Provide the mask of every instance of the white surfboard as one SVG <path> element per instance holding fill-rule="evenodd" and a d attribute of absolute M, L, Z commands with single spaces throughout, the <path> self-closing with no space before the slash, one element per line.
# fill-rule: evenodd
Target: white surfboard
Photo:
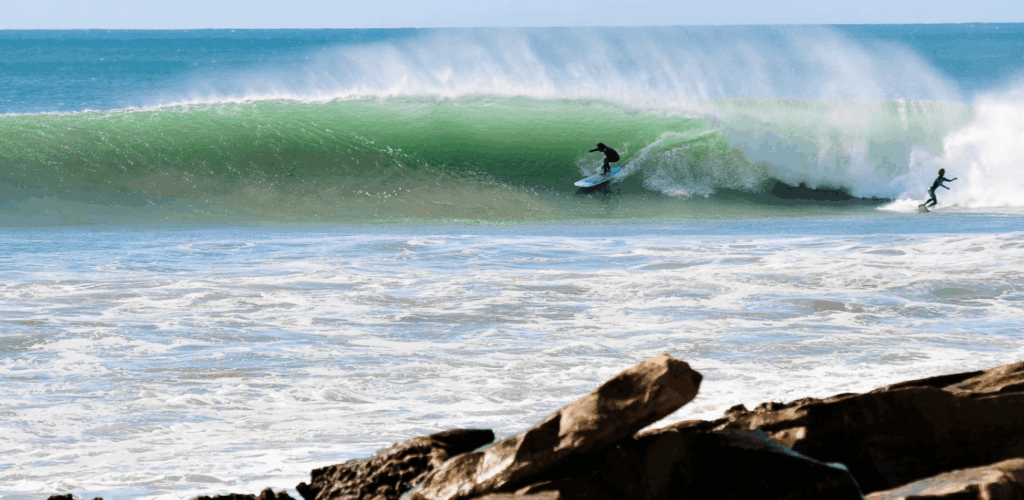
<path fill-rule="evenodd" d="M 921 213 L 927 213 L 931 211 L 923 204 L 919 205 L 918 206 L 918 212 Z"/>
<path fill-rule="evenodd" d="M 602 173 L 596 174 L 582 179 L 574 183 L 575 186 L 586 188 L 597 186 L 609 181 L 621 172 L 622 168 L 618 166 L 615 166 L 611 168 L 610 172 L 606 174 Z"/>

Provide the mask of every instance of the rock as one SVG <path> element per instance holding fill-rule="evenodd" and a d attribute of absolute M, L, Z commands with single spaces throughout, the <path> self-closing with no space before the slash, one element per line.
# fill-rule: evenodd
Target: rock
<path fill-rule="evenodd" d="M 1024 455 L 1024 367 L 1024 362 L 983 371 L 949 375 L 894 384 L 865 394 L 845 394 L 823 399 L 806 398 L 787 404 L 775 403 L 761 405 L 753 411 L 731 408 L 724 418 L 714 422 L 716 429 L 761 429 L 775 442 L 820 461 L 844 463 L 865 492 L 885 490 L 950 470 L 970 468 Z"/>
<path fill-rule="evenodd" d="M 931 499 L 960 500 L 1024 500 L 1024 459 L 1017 458 L 1004 461 L 991 465 L 948 472 L 893 489 L 870 494 L 866 500 L 927 500 Z"/>
<path fill-rule="evenodd" d="M 693 399 L 703 378 L 686 363 L 662 354 L 642 362 L 620 373 L 593 391 L 550 416 L 533 428 L 518 436 L 504 440 L 483 451 L 460 455 L 429 475 L 418 489 L 413 491 L 409 500 L 451 500 L 493 493 L 507 492 L 574 457 L 603 449 L 615 442 L 631 436 L 648 425 L 666 416 Z"/>
<path fill-rule="evenodd" d="M 1021 362 L 992 368 L 986 370 L 947 375 L 903 382 L 887 386 L 874 392 L 913 387 L 935 387 L 954 392 L 979 395 L 984 394 L 1009 393 L 1019 393 L 1024 392 L 1024 362 Z"/>
<path fill-rule="evenodd" d="M 193 498 L 192 500 L 295 500 L 289 495 L 283 491 L 276 493 L 270 488 L 266 488 L 258 495 L 233 493 L 225 495 L 217 495 L 212 497 L 208 496 L 198 496 Z"/>
<path fill-rule="evenodd" d="M 300 483 L 296 488 L 305 500 L 368 500 L 372 499 L 387 500 L 397 500 L 403 493 L 419 483 L 424 474 L 431 472 L 453 456 L 473 450 L 494 441 L 494 433 L 490 430 L 456 429 L 410 439 L 395 445 L 366 460 L 354 460 L 341 464 L 312 470 L 310 484 Z"/>
<path fill-rule="evenodd" d="M 849 471 L 837 464 L 824 464 L 775 444 L 763 432 L 738 430 L 708 431 L 702 425 L 681 425 L 652 431 L 619 442 L 602 452 L 578 458 L 546 474 L 538 482 L 517 490 L 516 495 L 557 494 L 557 498 L 580 500 L 651 500 L 674 499 L 746 499 L 763 498 L 797 500 L 806 499 L 862 500 L 863 496 Z"/>
<path fill-rule="evenodd" d="M 767 438 L 763 432 L 723 430 L 699 434 L 689 453 L 689 466 L 687 470 L 691 477 L 691 482 L 681 487 L 683 494 L 674 498 L 698 498 L 739 499 L 762 498 L 798 500 L 828 499 L 833 500 L 860 500 L 864 497 L 853 475 L 841 464 L 820 462 L 778 445 Z M 669 482 L 667 489 L 672 490 L 679 487 Z"/>
<path fill-rule="evenodd" d="M 492 493 L 477 497 L 474 497 L 473 500 L 560 500 L 562 499 L 557 492 L 544 492 L 536 494 L 524 494 L 502 493 Z"/>
<path fill-rule="evenodd" d="M 52 495 L 47 498 L 47 500 L 74 500 L 73 495 L 69 493 L 62 495 Z M 103 500 L 102 497 L 94 497 L 93 500 Z"/>

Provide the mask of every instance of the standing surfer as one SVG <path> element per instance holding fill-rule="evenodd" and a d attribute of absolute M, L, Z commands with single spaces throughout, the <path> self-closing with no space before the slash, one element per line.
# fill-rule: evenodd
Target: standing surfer
<path fill-rule="evenodd" d="M 595 152 L 599 151 L 604 153 L 605 157 L 603 165 L 603 174 L 608 174 L 611 169 L 610 163 L 612 163 L 620 161 L 620 156 L 615 150 L 607 146 L 603 143 L 598 143 L 597 148 L 589 151 L 590 152 Z"/>
<path fill-rule="evenodd" d="M 938 187 L 942 187 L 948 190 L 949 188 L 942 183 L 945 182 L 951 182 L 956 180 L 958 178 L 948 179 L 944 177 L 945 169 L 939 169 L 937 178 L 929 190 L 928 190 L 930 197 L 925 203 L 919 206 L 926 208 L 936 205 L 937 203 L 935 192 Z"/>

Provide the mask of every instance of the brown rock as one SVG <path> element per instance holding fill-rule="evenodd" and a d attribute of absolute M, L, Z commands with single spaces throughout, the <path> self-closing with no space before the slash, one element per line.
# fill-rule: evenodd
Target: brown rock
<path fill-rule="evenodd" d="M 985 394 L 1024 392 L 1024 361 L 992 368 L 985 370 L 940 376 L 898 383 L 879 389 L 874 392 L 913 387 L 935 387 L 951 391 L 978 395 Z"/>
<path fill-rule="evenodd" d="M 534 494 L 524 494 L 502 493 L 492 493 L 477 497 L 474 497 L 473 500 L 560 500 L 562 499 L 557 492 L 550 491 Z"/>
<path fill-rule="evenodd" d="M 354 460 L 341 464 L 312 470 L 310 484 L 300 483 L 296 488 L 305 500 L 368 500 L 372 499 L 387 500 L 396 500 L 406 491 L 418 484 L 424 475 L 434 470 L 450 458 L 461 453 L 468 452 L 494 441 L 494 433 L 489 430 L 456 429 L 415 438 L 399 443 L 366 460 Z"/>
<path fill-rule="evenodd" d="M 761 405 L 753 411 L 737 408 L 731 409 L 723 419 L 715 422 L 718 429 L 762 429 L 775 442 L 821 461 L 844 463 L 848 467 L 865 492 L 884 490 L 947 471 L 974 467 L 1024 455 L 1024 362 L 983 371 L 949 375 L 894 384 L 865 394 L 845 394 L 823 399 L 802 399 L 788 404 L 774 403 Z"/>
<path fill-rule="evenodd" d="M 770 440 L 761 431 L 733 431 L 725 430 L 699 434 L 689 454 L 690 461 L 688 471 L 692 481 L 682 488 L 681 498 L 749 499 L 753 498 L 799 500 L 829 499 L 834 500 L 861 500 L 863 496 L 854 477 L 842 464 L 820 462 L 778 445 Z M 677 488 L 670 483 L 668 490 Z"/>
<path fill-rule="evenodd" d="M 481 495 L 494 492 L 507 492 L 526 483 L 530 479 L 563 463 L 573 457 L 600 450 L 619 440 L 633 435 L 641 429 L 671 413 L 694 398 L 703 377 L 685 363 L 663 354 L 640 363 L 622 372 L 587 395 L 563 408 L 523 434 L 503 441 L 484 451 L 464 454 L 452 459 L 426 478 L 420 488 L 412 493 L 409 500 L 450 500 Z"/>
<path fill-rule="evenodd" d="M 651 431 L 619 442 L 602 452 L 580 457 L 544 475 L 539 481 L 515 492 L 520 495 L 556 492 L 559 498 L 581 500 L 741 499 L 806 499 L 861 500 L 863 496 L 851 474 L 840 465 L 822 463 L 775 444 L 763 432 L 734 430 L 708 431 L 700 425 L 684 425 Z"/>
<path fill-rule="evenodd" d="M 893 489 L 870 494 L 866 500 L 927 500 L 931 499 L 958 500 L 1024 500 L 1024 459 L 1017 458 L 986 466 L 948 472 Z"/>
<path fill-rule="evenodd" d="M 283 491 L 276 493 L 270 488 L 265 488 L 259 495 L 231 493 L 226 495 L 217 495 L 212 497 L 208 496 L 198 496 L 193 498 L 192 500 L 295 500 L 289 495 Z"/>

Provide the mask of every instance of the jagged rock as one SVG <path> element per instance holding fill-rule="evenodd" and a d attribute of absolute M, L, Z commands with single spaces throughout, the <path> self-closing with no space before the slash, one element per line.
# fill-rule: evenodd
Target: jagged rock
<path fill-rule="evenodd" d="M 560 500 L 563 498 L 557 492 L 549 491 L 534 494 L 497 493 L 492 493 L 477 497 L 474 497 L 473 500 Z"/>
<path fill-rule="evenodd" d="M 73 495 L 69 493 L 62 495 L 52 495 L 47 498 L 47 500 L 74 500 Z M 103 500 L 102 497 L 94 497 L 93 500 Z"/>
<path fill-rule="evenodd" d="M 940 376 L 923 379 L 902 382 L 888 386 L 873 392 L 912 387 L 931 387 L 942 388 L 949 391 L 971 394 L 1019 393 L 1024 392 L 1024 362 L 995 367 L 985 370 Z"/>
<path fill-rule="evenodd" d="M 861 500 L 863 496 L 854 477 L 842 464 L 820 462 L 775 444 L 761 431 L 724 430 L 699 433 L 692 447 L 688 449 L 689 461 L 687 471 L 691 476 L 689 484 L 681 485 L 682 495 L 668 497 L 683 498 L 748 499 L 754 498 L 798 500 L 828 499 L 833 500 Z M 669 491 L 678 488 L 671 481 L 662 488 Z"/>
<path fill-rule="evenodd" d="M 619 442 L 603 451 L 578 458 L 545 474 L 535 483 L 518 490 L 517 495 L 557 494 L 556 498 L 588 500 L 737 499 L 764 499 L 813 500 L 826 498 L 834 500 L 861 500 L 863 496 L 851 474 L 842 465 L 821 463 L 775 444 L 763 432 L 740 430 L 708 431 L 705 425 L 684 424 L 656 430 Z"/>
<path fill-rule="evenodd" d="M 424 474 L 431 472 L 453 456 L 473 450 L 494 441 L 494 433 L 490 430 L 456 429 L 406 440 L 382 451 L 368 460 L 354 460 L 341 464 L 312 470 L 310 484 L 300 483 L 296 488 L 305 500 L 397 500 L 403 493 L 419 483 Z"/>
<path fill-rule="evenodd" d="M 869 494 L 866 500 L 1024 500 L 1024 459 L 1017 458 L 986 466 L 948 472 L 932 477 L 920 480 L 894 489 Z"/>
<path fill-rule="evenodd" d="M 289 495 L 283 491 L 276 493 L 270 488 L 265 488 L 259 495 L 231 493 L 226 495 L 217 495 L 212 497 L 208 496 L 198 496 L 193 498 L 192 500 L 295 500 Z"/>
<path fill-rule="evenodd" d="M 821 461 L 843 463 L 848 467 L 865 493 L 884 490 L 947 471 L 970 468 L 1024 455 L 1024 366 L 1023 362 L 982 371 L 949 375 L 899 383 L 864 394 L 845 394 L 823 399 L 805 398 L 788 404 L 774 403 L 761 405 L 753 411 L 737 408 L 730 409 L 724 418 L 714 422 L 717 429 L 762 429 L 775 442 Z"/>
<path fill-rule="evenodd" d="M 451 500 L 507 491 L 525 484 L 530 479 L 563 463 L 573 457 L 600 450 L 619 440 L 633 435 L 641 429 L 671 413 L 694 398 L 703 377 L 685 363 L 663 354 L 642 362 L 620 373 L 587 395 L 563 408 L 523 434 L 503 441 L 483 451 L 460 455 L 429 475 L 420 487 L 411 494 L 409 500 Z"/>

